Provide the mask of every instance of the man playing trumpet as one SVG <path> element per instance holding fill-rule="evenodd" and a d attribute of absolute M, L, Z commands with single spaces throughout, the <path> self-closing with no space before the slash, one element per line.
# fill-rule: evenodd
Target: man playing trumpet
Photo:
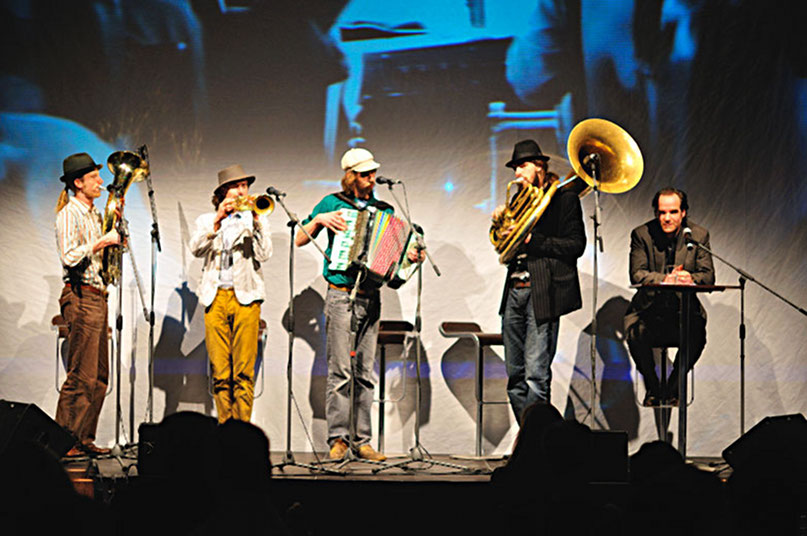
<path fill-rule="evenodd" d="M 499 313 L 502 317 L 502 330 L 508 379 L 507 390 L 511 406 L 519 423 L 524 409 L 534 402 L 550 403 L 551 365 L 556 351 L 560 317 L 583 307 L 576 263 L 585 250 L 586 240 L 581 206 L 578 195 L 570 188 L 558 189 L 545 211 L 508 265 L 507 276 Z M 515 145 L 512 158 L 506 165 L 514 170 L 515 179 L 523 183 L 523 187 L 532 186 L 546 190 L 551 183 L 548 167 L 549 157 L 543 154 L 535 140 L 522 140 Z M 508 208 L 503 204 L 495 210 L 492 216 L 494 226 L 502 225 Z M 506 236 L 514 229 L 511 225 L 499 231 L 500 236 Z"/>
<path fill-rule="evenodd" d="M 245 173 L 240 165 L 233 165 L 218 172 L 218 185 L 213 193 L 212 203 L 216 211 L 201 215 L 196 221 L 196 229 L 190 241 L 190 248 L 194 256 L 205 259 L 198 295 L 205 308 L 205 341 L 212 368 L 213 388 L 219 424 L 231 418 L 247 421 L 251 418 L 254 394 L 254 372 L 260 324 L 260 304 L 265 298 L 265 289 L 260 263 L 268 261 L 272 252 L 268 222 L 254 211 L 247 213 L 241 211 L 255 177 Z"/>

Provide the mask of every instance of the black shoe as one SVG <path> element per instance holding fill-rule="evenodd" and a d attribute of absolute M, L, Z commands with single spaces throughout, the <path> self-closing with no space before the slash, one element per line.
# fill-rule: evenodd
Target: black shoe
<path fill-rule="evenodd" d="M 679 405 L 679 400 L 677 395 L 672 395 L 667 397 L 665 404 L 666 405 L 674 407 L 678 407 Z"/>
<path fill-rule="evenodd" d="M 645 407 L 656 407 L 660 405 L 661 401 L 660 397 L 650 393 L 646 393 L 644 400 L 642 404 Z"/>

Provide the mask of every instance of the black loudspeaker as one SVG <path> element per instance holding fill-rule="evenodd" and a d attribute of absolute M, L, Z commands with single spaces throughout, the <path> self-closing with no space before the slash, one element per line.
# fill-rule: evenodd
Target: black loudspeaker
<path fill-rule="evenodd" d="M 156 423 L 144 423 L 139 424 L 138 431 L 138 462 L 137 467 L 139 476 L 163 476 L 166 470 L 164 458 L 160 449 L 160 425 Z"/>
<path fill-rule="evenodd" d="M 591 482 L 628 482 L 628 437 L 625 431 L 592 431 L 590 454 L 589 478 Z"/>
<path fill-rule="evenodd" d="M 807 421 L 803 415 L 799 414 L 766 417 L 724 450 L 722 454 L 727 463 L 735 469 L 743 466 L 754 459 L 775 459 L 802 460 L 807 449 Z"/>
<path fill-rule="evenodd" d="M 0 452 L 4 451 L 7 445 L 14 441 L 25 440 L 32 441 L 48 449 L 55 455 L 60 458 L 76 443 L 75 437 L 58 424 L 34 404 L 0 400 Z"/>

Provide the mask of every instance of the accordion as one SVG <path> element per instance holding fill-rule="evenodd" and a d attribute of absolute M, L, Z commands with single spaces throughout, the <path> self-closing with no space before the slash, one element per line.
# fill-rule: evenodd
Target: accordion
<path fill-rule="evenodd" d="M 370 281 L 380 285 L 385 283 L 396 289 L 409 279 L 416 269 L 418 265 L 408 260 L 406 253 L 416 243 L 417 238 L 406 221 L 391 214 L 369 207 L 365 210 L 339 209 L 347 225 L 347 230 L 335 234 L 331 250 L 329 269 L 333 271 L 344 271 L 354 267 L 365 268 Z"/>

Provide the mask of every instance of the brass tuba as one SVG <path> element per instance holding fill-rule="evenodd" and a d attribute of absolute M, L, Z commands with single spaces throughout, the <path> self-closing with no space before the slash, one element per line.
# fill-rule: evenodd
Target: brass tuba
<path fill-rule="evenodd" d="M 587 119 L 579 123 L 573 128 L 567 141 L 567 152 L 573 171 L 561 182 L 555 174 L 546 173 L 550 184 L 546 191 L 518 180 L 512 181 L 507 185 L 506 197 L 509 201 L 500 217 L 493 221 L 488 235 L 498 254 L 500 263 L 505 264 L 514 258 L 516 253 L 545 211 L 558 189 L 574 187 L 573 180 L 580 178 L 586 185 L 578 188 L 581 199 L 595 187 L 604 193 L 623 193 L 633 188 L 640 180 L 643 172 L 643 158 L 637 143 L 624 129 L 612 122 L 601 119 Z M 599 160 L 597 181 L 583 163 L 593 155 Z M 510 187 L 515 183 L 523 184 L 520 190 L 511 200 Z M 509 233 L 503 232 L 510 229 Z"/>
<path fill-rule="evenodd" d="M 125 194 L 132 183 L 144 180 L 149 174 L 148 162 L 136 153 L 128 151 L 118 151 L 108 157 L 107 166 L 114 176 L 113 183 L 108 187 L 109 197 L 105 209 L 102 224 L 102 229 L 104 234 L 114 229 L 119 228 L 120 220 L 118 209 L 124 201 Z M 121 262 L 123 250 L 123 245 L 105 247 L 103 255 L 102 278 L 107 285 L 117 283 L 121 275 Z"/>

